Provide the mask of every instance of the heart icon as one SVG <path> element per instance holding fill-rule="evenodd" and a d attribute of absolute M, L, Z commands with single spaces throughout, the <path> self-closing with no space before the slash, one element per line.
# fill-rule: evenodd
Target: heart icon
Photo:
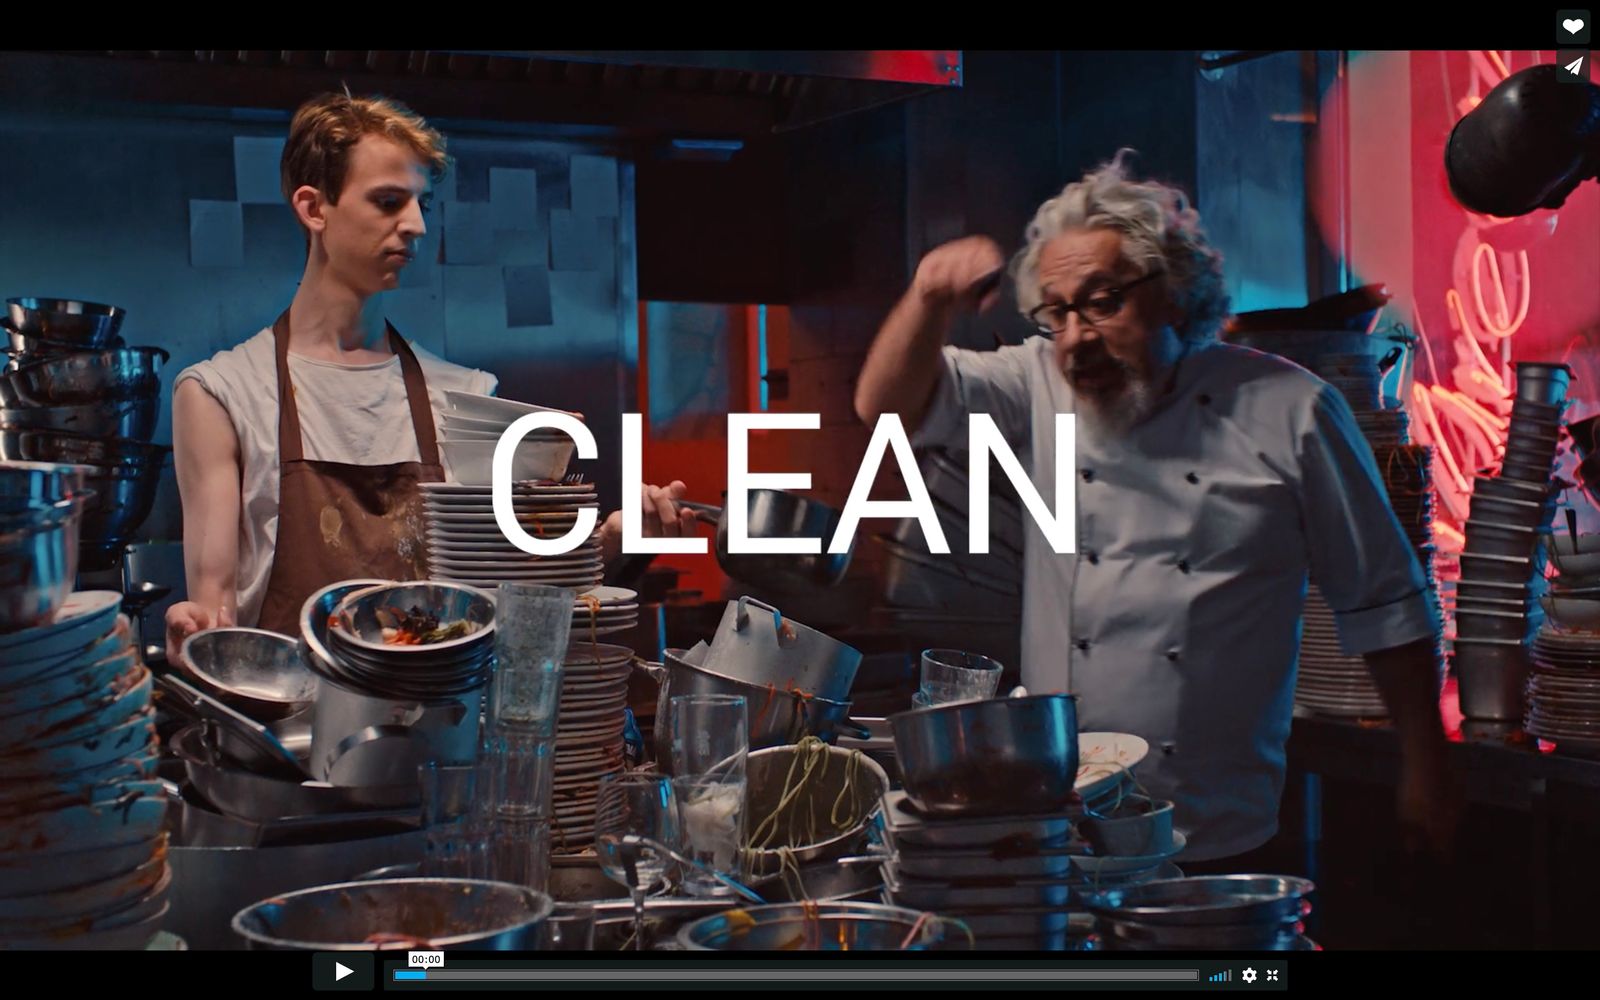
<path fill-rule="evenodd" d="M 1585 23 L 1582 19 L 1576 19 L 1570 18 L 1563 21 L 1563 27 L 1570 33 L 1575 35 L 1583 30 Z"/>

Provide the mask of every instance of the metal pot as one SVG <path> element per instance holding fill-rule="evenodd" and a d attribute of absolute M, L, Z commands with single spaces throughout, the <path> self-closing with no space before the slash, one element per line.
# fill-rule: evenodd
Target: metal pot
<path fill-rule="evenodd" d="M 696 502 L 679 502 L 681 506 L 717 520 L 717 557 L 722 569 L 732 577 L 767 586 L 787 586 L 805 589 L 834 586 L 842 580 L 849 566 L 853 549 L 835 555 L 826 551 L 843 515 L 838 511 L 817 501 L 780 490 L 754 489 L 747 493 L 748 538 L 821 538 L 822 551 L 814 554 L 734 554 L 729 549 L 729 519 L 724 508 Z"/>
<path fill-rule="evenodd" d="M 846 702 L 862 658 L 860 651 L 784 616 L 777 608 L 748 596 L 728 602 L 704 663 L 705 669 L 757 685 L 776 687 L 779 691 L 799 690 L 833 701 Z"/>
<path fill-rule="evenodd" d="M 455 762 L 475 760 L 479 737 L 483 688 L 434 703 L 377 697 L 354 691 L 324 676 L 313 713 L 310 771 L 313 779 L 341 786 L 395 786 L 415 782 L 418 767 L 431 761 Z"/>
<path fill-rule="evenodd" d="M 889 717 L 905 790 L 922 813 L 931 816 L 988 816 L 1051 813 L 1067 808 L 1073 797 L 1078 764 L 1076 699 L 1072 695 L 1056 694 L 941 705 Z"/>
<path fill-rule="evenodd" d="M 339 815 L 358 812 L 414 809 L 421 799 L 418 782 L 388 787 L 347 788 L 316 781 L 291 782 L 228 766 L 219 749 L 208 744 L 201 726 L 190 726 L 175 734 L 169 744 L 175 756 L 184 763 L 186 775 L 196 791 L 223 813 L 255 822 L 269 822 L 291 817 Z"/>
<path fill-rule="evenodd" d="M 537 949 L 541 926 L 555 906 L 548 894 L 508 883 L 464 879 L 418 878 L 339 883 L 284 894 L 249 906 L 234 916 L 231 927 L 254 948 L 286 950 L 365 951 L 401 949 L 522 951 Z"/>
<path fill-rule="evenodd" d="M 672 736 L 670 702 L 673 695 L 700 694 L 722 694 L 743 696 L 747 702 L 750 750 L 793 744 L 805 735 L 814 735 L 831 743 L 841 730 L 863 738 L 869 735 L 863 727 L 853 725 L 848 718 L 850 704 L 816 697 L 809 698 L 725 676 L 681 660 L 682 650 L 666 650 L 663 663 L 638 662 L 660 685 L 655 726 L 657 764 L 665 774 L 670 772 Z"/>
<path fill-rule="evenodd" d="M 866 848 L 867 830 L 881 811 L 882 798 L 890 789 L 889 777 L 879 765 L 861 752 L 825 747 L 827 758 L 797 796 L 792 791 L 787 802 L 782 799 L 791 774 L 799 775 L 795 760 L 806 752 L 794 746 L 775 746 L 748 753 L 746 776 L 747 786 L 746 825 L 751 834 L 781 807 L 783 811 L 777 822 L 777 847 L 746 850 L 751 886 L 778 876 L 784 864 L 782 847 L 801 866 L 833 861 Z M 788 843 L 784 832 L 797 828 L 790 818 L 809 815 L 826 828 L 836 808 L 844 815 L 841 824 L 856 819 L 848 828 L 810 843 Z M 844 798 L 847 788 L 845 777 L 852 766 L 856 768 L 848 799 Z M 852 891 L 861 888 L 860 880 L 854 881 Z"/>
<path fill-rule="evenodd" d="M 160 391 L 159 368 L 171 355 L 160 347 L 134 347 L 62 355 L 27 364 L 0 377 L 0 406 L 69 406 L 142 397 Z"/>

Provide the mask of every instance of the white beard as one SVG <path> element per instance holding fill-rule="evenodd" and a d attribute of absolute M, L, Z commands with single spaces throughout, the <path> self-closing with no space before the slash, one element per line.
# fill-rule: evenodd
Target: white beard
<path fill-rule="evenodd" d="M 1133 426 L 1150 413 L 1153 408 L 1155 395 L 1147 381 L 1137 378 L 1131 378 L 1124 388 L 1113 397 L 1103 399 L 1082 393 L 1076 394 L 1076 411 L 1079 422 L 1091 433 L 1100 438 L 1120 438 L 1126 436 Z"/>

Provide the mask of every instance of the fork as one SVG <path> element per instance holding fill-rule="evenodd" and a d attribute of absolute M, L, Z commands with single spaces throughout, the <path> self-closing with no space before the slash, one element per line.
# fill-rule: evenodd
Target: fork
<path fill-rule="evenodd" d="M 561 485 L 567 486 L 584 484 L 585 478 L 584 474 L 580 472 L 572 472 L 565 475 L 561 481 Z"/>

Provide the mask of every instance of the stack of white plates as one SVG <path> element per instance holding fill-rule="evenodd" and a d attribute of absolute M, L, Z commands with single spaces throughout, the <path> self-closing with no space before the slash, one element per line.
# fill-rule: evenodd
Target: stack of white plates
<path fill-rule="evenodd" d="M 570 636 L 574 642 L 585 641 L 594 642 L 601 636 L 629 630 L 637 625 L 639 618 L 638 595 L 636 591 L 618 587 L 595 587 L 579 594 L 575 604 Z"/>
<path fill-rule="evenodd" d="M 1528 733 L 1555 742 L 1561 750 L 1589 756 L 1600 752 L 1600 632 L 1557 629 L 1546 627 L 1537 635 L 1532 652 L 1533 671 L 1528 688 L 1528 712 L 1524 726 Z"/>
<path fill-rule="evenodd" d="M 492 589 L 502 582 L 533 583 L 587 591 L 599 584 L 604 574 L 597 530 L 575 550 L 555 556 L 536 556 L 523 552 L 505 538 L 494 517 L 490 487 L 453 484 L 421 483 L 426 519 L 430 578 Z M 597 495 L 592 485 L 537 482 L 520 482 L 513 485 L 513 504 L 518 521 L 533 537 L 559 538 L 572 529 L 582 508 L 597 508 Z"/>
<path fill-rule="evenodd" d="M 487 486 L 492 482 L 492 458 L 503 433 L 513 422 L 530 413 L 562 413 L 581 420 L 579 415 L 542 406 L 497 397 L 446 390 L 448 409 L 443 413 L 439 445 L 453 477 L 457 482 Z M 543 429 L 526 434 L 519 442 L 513 454 L 512 474 L 515 479 L 559 480 L 563 477 L 576 449 L 576 442 L 562 431 Z"/>
<path fill-rule="evenodd" d="M 0 636 L 0 948 L 24 950 L 66 948 L 142 949 L 152 940 L 167 909 L 166 796 L 156 776 L 157 750 L 151 703 L 151 673 L 136 659 L 126 628 L 118 628 L 119 593 L 91 591 L 71 595 L 50 624 Z"/>
<path fill-rule="evenodd" d="M 632 670 L 633 650 L 623 646 L 576 641 L 570 645 L 564 663 L 556 746 L 553 806 L 555 817 L 551 840 L 553 852 L 570 853 L 588 850 L 593 844 L 596 801 L 600 778 L 623 769 L 623 734 L 628 697 L 628 679 Z"/>
<path fill-rule="evenodd" d="M 1314 369 L 1315 373 L 1341 392 L 1347 399 L 1353 411 L 1357 413 L 1375 411 L 1382 409 L 1381 382 L 1382 378 L 1376 357 L 1368 353 L 1358 354 L 1323 354 L 1317 358 Z"/>

